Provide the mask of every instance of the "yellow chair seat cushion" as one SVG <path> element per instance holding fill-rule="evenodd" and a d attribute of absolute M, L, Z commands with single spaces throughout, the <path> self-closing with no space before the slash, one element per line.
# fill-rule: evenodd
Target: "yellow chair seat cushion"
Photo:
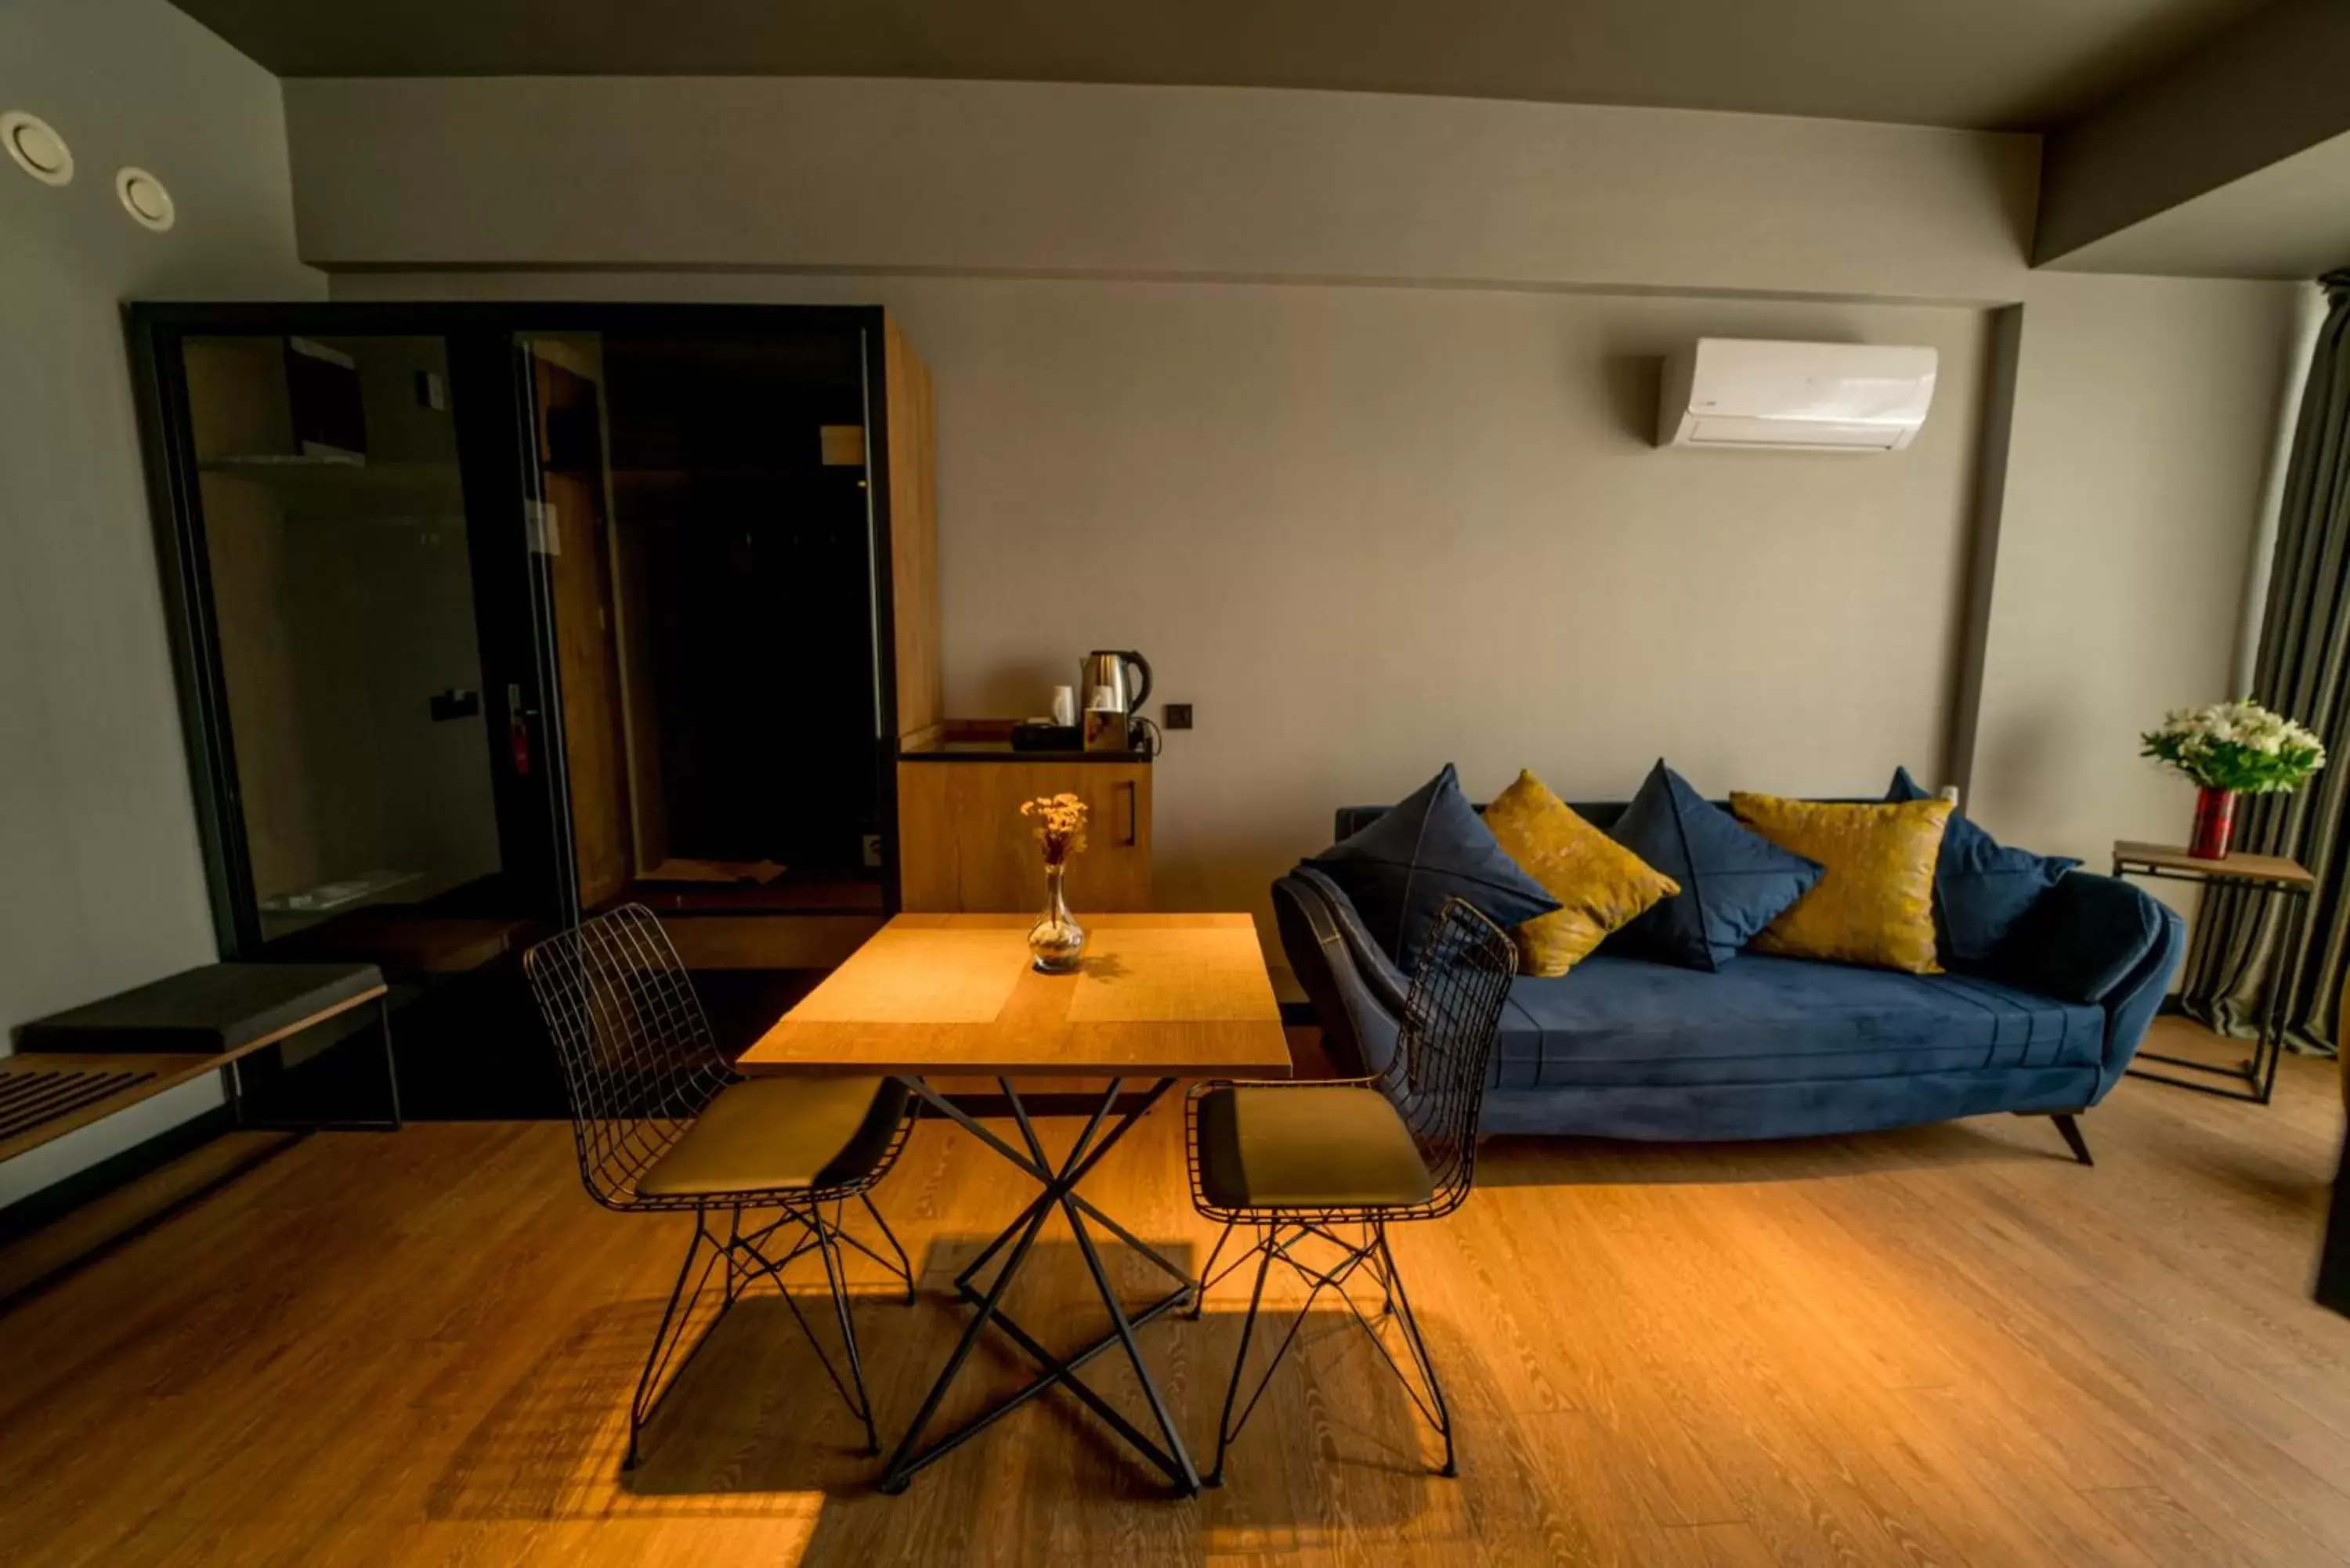
<path fill-rule="evenodd" d="M 1523 974 L 1547 977 L 1564 975 L 1610 934 L 1663 899 L 1679 894 L 1679 883 L 1655 869 L 1575 812 L 1530 771 L 1523 771 L 1516 781 L 1486 808 L 1482 818 L 1507 855 L 1561 905 L 1556 911 L 1529 919 L 1513 928 Z"/>
<path fill-rule="evenodd" d="M 1297 1087 L 1219 1086 L 1203 1095 L 1198 1112 L 1201 1189 L 1211 1203 L 1222 1208 L 1409 1207 L 1430 1200 L 1434 1186 L 1407 1127 L 1391 1103 L 1376 1090 L 1353 1085 Z"/>
<path fill-rule="evenodd" d="M 894 1078 L 754 1078 L 725 1086 L 682 1137 L 639 1178 L 636 1190 L 648 1197 L 696 1197 L 828 1187 L 868 1175 L 884 1153 L 906 1107 L 907 1090 Z"/>
<path fill-rule="evenodd" d="M 1951 804 L 1939 799 L 1884 805 L 1823 803 L 1732 792 L 1730 805 L 1740 821 L 1774 845 L 1818 862 L 1825 870 L 1812 888 L 1754 937 L 1749 946 L 1753 951 L 1892 969 L 1918 974 L 1939 974 L 1933 909 L 1934 877 Z"/>

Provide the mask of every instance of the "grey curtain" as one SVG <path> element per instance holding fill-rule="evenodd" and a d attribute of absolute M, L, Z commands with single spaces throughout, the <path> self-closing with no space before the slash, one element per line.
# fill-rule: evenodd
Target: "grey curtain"
<path fill-rule="evenodd" d="M 2299 415 L 2282 501 L 2251 696 L 2316 731 L 2328 745 L 2329 763 L 2305 789 L 2293 795 L 2255 797 L 2239 804 L 2238 847 L 2294 857 L 2316 875 L 2319 886 L 2310 908 L 2305 961 L 2294 994 L 2280 998 L 2293 1044 L 2330 1052 L 2339 1033 L 2336 1002 L 2350 949 L 2350 270 L 2321 279 L 2327 305 Z M 2182 1010 L 2224 1033 L 2252 1034 L 2269 987 L 2284 984 L 2292 965 L 2282 948 L 2289 927 L 2282 900 L 2216 888 L 2206 892 L 2189 958 L 2181 999 Z"/>

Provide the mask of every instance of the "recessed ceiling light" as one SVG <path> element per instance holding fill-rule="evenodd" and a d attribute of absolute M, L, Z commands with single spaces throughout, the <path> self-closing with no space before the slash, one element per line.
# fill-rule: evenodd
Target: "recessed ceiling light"
<path fill-rule="evenodd" d="M 54 129 L 36 116 L 18 109 L 0 113 L 0 142 L 16 164 L 34 178 L 52 186 L 63 186 L 72 179 L 74 168 L 70 149 Z"/>
<path fill-rule="evenodd" d="M 123 206 L 134 220 L 148 229 L 159 232 L 169 230 L 175 221 L 175 206 L 168 191 L 154 175 L 136 167 L 125 167 L 118 171 L 115 182 L 117 193 Z"/>

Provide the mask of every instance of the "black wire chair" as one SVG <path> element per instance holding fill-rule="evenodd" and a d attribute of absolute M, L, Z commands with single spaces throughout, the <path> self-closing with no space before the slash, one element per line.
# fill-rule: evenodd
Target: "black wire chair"
<path fill-rule="evenodd" d="M 1256 1258 L 1254 1283 L 1219 1424 L 1216 1459 L 1205 1481 L 1221 1485 L 1225 1457 L 1324 1291 L 1338 1295 L 1445 1445 L 1441 1475 L 1457 1475 L 1451 1417 L 1436 1371 L 1387 1239 L 1389 1224 L 1444 1218 L 1464 1202 L 1472 1189 L 1479 1116 L 1501 1015 L 1516 967 L 1516 949 L 1498 925 L 1456 898 L 1447 902 L 1415 971 L 1394 1054 L 1379 1073 L 1347 1081 L 1209 1082 L 1196 1085 L 1186 1098 L 1187 1149 L 1194 1207 L 1224 1228 L 1210 1255 L 1191 1314 L 1200 1316 L 1206 1289 Z M 1308 1285 L 1308 1294 L 1236 1419 L 1233 1414 L 1271 1265 L 1279 1260 Z M 1379 1319 L 1394 1318 L 1425 1396 L 1347 1286 L 1362 1271 L 1379 1287 Z M 1295 1249 L 1311 1241 L 1337 1249 L 1337 1262 L 1322 1268 L 1297 1257 Z M 1250 1247 L 1218 1273 L 1215 1265 L 1240 1226 L 1254 1236 Z M 1358 1228 L 1360 1241 L 1341 1233 L 1339 1227 Z"/>
<path fill-rule="evenodd" d="M 626 1469 L 638 1463 L 639 1436 L 685 1366 L 752 1283 L 763 1277 L 775 1286 L 865 1432 L 868 1453 L 880 1451 L 846 1289 L 842 1248 L 854 1247 L 904 1282 L 906 1302 L 915 1300 L 911 1264 L 869 1196 L 899 1156 L 913 1119 L 910 1097 L 895 1080 L 743 1080 L 721 1054 L 691 981 L 657 917 L 632 904 L 597 917 L 532 949 L 524 964 L 567 1081 L 582 1183 L 599 1204 L 622 1212 L 691 1212 L 695 1227 L 631 1402 Z M 846 1356 L 845 1380 L 782 1280 L 783 1269 L 813 1250 L 822 1262 Z M 896 1257 L 885 1258 L 842 1227 L 848 1200 L 860 1202 Z M 720 1263 L 725 1271 L 719 1311 L 685 1344 L 695 1309 Z M 792 1244 L 777 1255 L 778 1233 Z"/>

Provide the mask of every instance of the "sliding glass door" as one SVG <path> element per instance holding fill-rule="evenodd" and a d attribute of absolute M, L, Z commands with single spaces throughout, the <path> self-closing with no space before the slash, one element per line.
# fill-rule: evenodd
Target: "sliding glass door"
<path fill-rule="evenodd" d="M 790 969 L 795 915 L 883 919 L 892 907 L 895 717 L 884 697 L 890 632 L 876 585 L 887 580 L 867 438 L 879 313 L 826 308 L 322 304 L 134 306 L 131 317 L 182 707 L 224 957 L 252 961 L 362 960 L 382 967 L 403 1007 L 394 1033 L 420 1114 L 531 1114 L 561 1109 L 555 1073 L 519 973 L 519 956 L 544 935 L 620 902 L 646 902 L 691 929 L 715 967 Z"/>
<path fill-rule="evenodd" d="M 251 928 L 263 944 L 343 956 L 449 909 L 496 906 L 503 857 L 471 545 L 443 342 L 439 337 L 194 336 L 182 344 L 205 575 L 236 783 L 229 805 L 250 879 Z"/>
<path fill-rule="evenodd" d="M 395 1034 L 413 1099 L 423 1112 L 514 1114 L 553 1109 L 554 1079 L 515 971 L 520 951 L 570 917 L 557 809 L 560 773 L 544 718 L 549 661 L 525 513 L 509 335 L 395 329 L 362 312 L 331 306 L 159 306 L 134 318 L 158 490 L 160 538 L 223 956 L 240 960 L 372 961 L 395 986 Z"/>

